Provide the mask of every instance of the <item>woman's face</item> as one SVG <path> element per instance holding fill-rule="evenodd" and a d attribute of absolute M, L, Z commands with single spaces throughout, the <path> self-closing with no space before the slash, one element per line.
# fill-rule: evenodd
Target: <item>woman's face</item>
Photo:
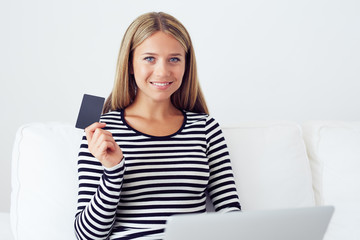
<path fill-rule="evenodd" d="M 170 96 L 181 86 L 182 80 L 185 70 L 185 51 L 180 43 L 173 36 L 160 31 L 155 33 L 135 48 L 133 56 L 132 69 L 138 89 L 136 98 L 143 98 L 148 101 L 153 101 L 157 102 L 162 101 L 170 101 Z"/>

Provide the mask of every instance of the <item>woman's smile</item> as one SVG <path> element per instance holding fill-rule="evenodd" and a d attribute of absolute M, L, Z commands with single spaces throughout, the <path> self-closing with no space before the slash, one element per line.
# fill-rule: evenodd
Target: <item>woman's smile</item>
<path fill-rule="evenodd" d="M 158 89 L 164 90 L 168 88 L 173 82 L 149 82 Z"/>

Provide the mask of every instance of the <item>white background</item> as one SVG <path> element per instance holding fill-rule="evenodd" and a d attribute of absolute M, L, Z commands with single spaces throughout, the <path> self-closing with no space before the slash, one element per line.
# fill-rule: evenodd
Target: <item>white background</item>
<path fill-rule="evenodd" d="M 360 120 L 360 0 L 313 0 L 291 1 L 287 0 L 215 1 L 205 1 L 183 0 L 179 1 L 157 0 L 150 1 L 92 0 L 0 0 L 0 85 L 1 123 L 0 146 L 1 150 L 0 167 L 0 211 L 9 211 L 10 201 L 10 186 L 11 152 L 16 130 L 22 124 L 41 121 L 57 121 L 75 123 L 83 93 L 106 96 L 110 93 L 115 73 L 115 67 L 120 43 L 127 26 L 140 14 L 151 11 L 163 11 L 172 14 L 186 26 L 192 37 L 196 52 L 200 81 L 212 115 L 223 125 L 236 123 L 240 121 L 287 120 L 302 122 L 308 120 Z"/>

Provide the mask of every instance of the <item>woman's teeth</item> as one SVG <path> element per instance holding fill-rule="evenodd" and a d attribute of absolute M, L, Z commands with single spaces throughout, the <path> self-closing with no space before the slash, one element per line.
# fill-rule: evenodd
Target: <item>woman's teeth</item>
<path fill-rule="evenodd" d="M 165 86 L 170 84 L 172 82 L 162 83 L 153 82 L 151 83 L 157 86 Z"/>

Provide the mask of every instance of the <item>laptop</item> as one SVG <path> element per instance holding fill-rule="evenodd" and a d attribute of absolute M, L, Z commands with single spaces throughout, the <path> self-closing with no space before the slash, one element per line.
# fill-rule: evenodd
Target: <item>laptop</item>
<path fill-rule="evenodd" d="M 330 206 L 313 207 L 275 210 L 249 211 L 222 213 L 190 214 L 172 216 L 167 222 L 165 230 L 164 240 L 235 240 L 322 240 L 334 211 L 334 207 Z"/>

